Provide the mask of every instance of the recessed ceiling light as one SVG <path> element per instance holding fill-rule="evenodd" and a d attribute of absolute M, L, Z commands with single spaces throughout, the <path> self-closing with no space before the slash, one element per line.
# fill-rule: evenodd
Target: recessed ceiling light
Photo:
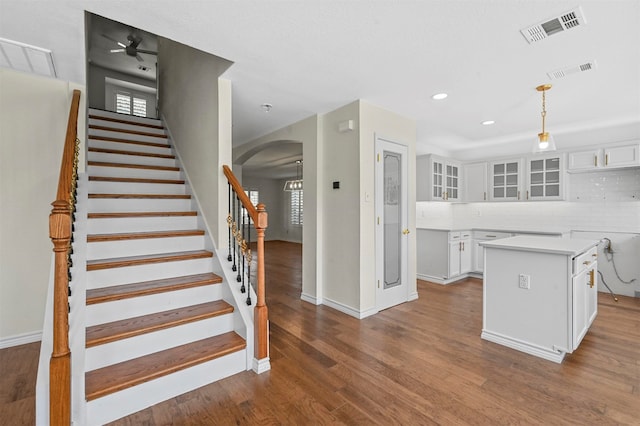
<path fill-rule="evenodd" d="M 482 121 L 481 124 L 486 126 L 495 124 L 495 121 L 493 120 L 484 120 L 486 121 Z"/>
<path fill-rule="evenodd" d="M 432 96 L 432 99 L 437 100 L 441 100 L 447 98 L 448 94 L 444 93 L 437 93 Z"/>
<path fill-rule="evenodd" d="M 273 107 L 273 105 L 268 103 L 265 103 L 261 105 L 262 110 L 266 113 L 270 112 L 270 111 Z"/>

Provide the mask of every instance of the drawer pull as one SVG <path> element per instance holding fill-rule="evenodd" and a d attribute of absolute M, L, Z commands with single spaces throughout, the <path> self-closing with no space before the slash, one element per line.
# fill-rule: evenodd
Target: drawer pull
<path fill-rule="evenodd" d="M 498 236 L 494 235 L 486 235 L 487 238 L 495 238 Z"/>
<path fill-rule="evenodd" d="M 595 270 L 593 269 L 589 271 L 590 279 L 589 285 L 592 289 L 595 283 Z"/>
<path fill-rule="evenodd" d="M 583 265 L 587 265 L 587 266 L 592 262 L 590 261 L 585 261 L 584 260 Z"/>

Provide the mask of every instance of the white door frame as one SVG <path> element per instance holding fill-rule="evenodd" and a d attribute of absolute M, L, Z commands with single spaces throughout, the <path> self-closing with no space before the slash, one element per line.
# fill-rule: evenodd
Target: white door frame
<path fill-rule="evenodd" d="M 375 135 L 375 215 L 376 287 L 376 310 L 382 310 L 409 300 L 408 267 L 408 147 L 400 143 Z M 401 190 L 398 196 L 398 202 L 401 208 L 399 229 L 403 231 L 400 237 L 400 266 L 401 284 L 385 290 L 384 279 L 384 207 L 385 198 L 383 181 L 384 173 L 384 161 L 383 155 L 385 151 L 401 154 Z"/>

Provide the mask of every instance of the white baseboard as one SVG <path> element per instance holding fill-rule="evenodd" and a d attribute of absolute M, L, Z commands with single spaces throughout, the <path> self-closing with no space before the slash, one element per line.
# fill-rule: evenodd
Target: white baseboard
<path fill-rule="evenodd" d="M 469 277 L 482 279 L 482 275 L 474 272 L 470 272 L 449 279 L 420 274 L 416 274 L 417 279 L 427 281 L 438 284 L 445 285 L 451 284 Z"/>
<path fill-rule="evenodd" d="M 512 338 L 498 333 L 486 330 L 483 330 L 481 334 L 482 339 L 495 343 L 532 355 L 557 363 L 562 363 L 566 353 L 564 351 L 551 349 L 532 344 L 521 340 Z"/>
<path fill-rule="evenodd" d="M 419 296 L 417 290 L 416 292 L 410 293 L 408 296 L 407 301 L 410 301 L 417 300 Z"/>
<path fill-rule="evenodd" d="M 305 301 L 314 305 L 319 305 L 323 303 L 322 299 L 319 299 L 314 296 L 312 296 L 303 292 L 302 294 L 301 292 L 301 300 Z"/>
<path fill-rule="evenodd" d="M 323 304 L 339 311 L 356 318 L 361 319 L 365 318 L 374 314 L 378 312 L 378 310 L 374 308 L 368 309 L 364 311 L 360 311 L 348 306 L 330 299 L 324 298 L 322 304 Z"/>
<path fill-rule="evenodd" d="M 42 332 L 38 331 L 38 332 L 25 333 L 0 339 L 0 349 L 2 349 L 20 345 L 36 342 L 41 340 L 42 336 Z"/>

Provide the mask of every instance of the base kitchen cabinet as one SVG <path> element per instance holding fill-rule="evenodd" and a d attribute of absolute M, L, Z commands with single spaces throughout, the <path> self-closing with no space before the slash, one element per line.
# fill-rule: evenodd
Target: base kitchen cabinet
<path fill-rule="evenodd" d="M 483 321 L 482 338 L 526 353 L 559 363 L 564 359 L 565 355 L 576 350 L 597 314 L 597 241 L 565 238 L 518 236 L 495 241 L 487 241 L 480 243 L 485 249 L 485 262 L 483 292 Z"/>
<path fill-rule="evenodd" d="M 471 269 L 472 259 L 471 254 L 472 248 L 470 231 L 454 231 L 427 229 L 417 229 L 417 278 L 443 284 L 448 284 L 467 274 Z"/>

